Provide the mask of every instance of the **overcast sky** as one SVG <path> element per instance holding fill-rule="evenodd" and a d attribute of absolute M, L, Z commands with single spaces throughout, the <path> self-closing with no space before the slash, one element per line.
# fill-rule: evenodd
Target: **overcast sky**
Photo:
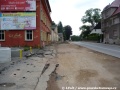
<path fill-rule="evenodd" d="M 63 26 L 68 25 L 69 25 L 73 28 L 72 29 L 74 35 L 78 35 L 80 34 L 79 27 L 83 25 L 82 24 L 81 20 L 82 16 L 84 16 L 85 11 L 91 8 L 100 8 L 102 11 L 104 7 L 110 3 L 111 3 L 115 0 L 49 0 L 52 12 L 51 15 L 52 20 L 56 22 L 54 23 L 58 24 L 59 21 L 61 21 L 63 25 Z"/>

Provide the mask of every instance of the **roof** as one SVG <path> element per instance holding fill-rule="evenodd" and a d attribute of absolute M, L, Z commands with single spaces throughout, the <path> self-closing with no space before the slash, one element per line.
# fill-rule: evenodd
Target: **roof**
<path fill-rule="evenodd" d="M 99 22 L 93 29 L 90 34 L 96 34 L 94 33 L 99 34 L 103 34 L 101 30 L 101 22 Z"/>
<path fill-rule="evenodd" d="M 103 11 L 111 7 L 109 6 L 111 5 L 107 5 L 103 10 Z"/>
<path fill-rule="evenodd" d="M 50 20 L 51 23 L 52 21 L 52 20 L 50 16 L 51 9 L 50 5 L 49 0 L 41 0 L 43 4 L 47 11 L 46 11 L 48 15 L 48 17 Z"/>
<path fill-rule="evenodd" d="M 114 0 L 111 4 L 107 5 L 103 10 L 104 11 L 110 8 L 116 8 L 115 12 L 112 14 L 112 16 L 117 14 L 120 13 L 120 0 Z"/>
<path fill-rule="evenodd" d="M 47 9 L 51 12 L 51 8 L 50 5 L 49 0 L 42 0 L 42 1 Z"/>
<path fill-rule="evenodd" d="M 51 13 L 51 9 L 50 5 L 49 0 L 46 0 L 48 5 L 48 7 Z"/>
<path fill-rule="evenodd" d="M 111 3 L 111 7 L 119 7 L 120 5 L 120 0 L 115 0 Z"/>
<path fill-rule="evenodd" d="M 107 5 L 103 10 L 103 11 L 108 9 L 112 7 L 114 7 L 118 8 L 120 5 L 120 0 L 114 0 L 111 4 Z"/>
<path fill-rule="evenodd" d="M 100 22 L 93 28 L 96 29 L 101 29 L 101 22 Z"/>
<path fill-rule="evenodd" d="M 56 25 L 52 25 L 51 28 L 52 30 L 56 30 L 54 29 L 58 26 Z"/>
<path fill-rule="evenodd" d="M 116 9 L 116 10 L 113 14 L 112 16 L 117 14 L 120 13 L 120 5 L 118 9 Z"/>

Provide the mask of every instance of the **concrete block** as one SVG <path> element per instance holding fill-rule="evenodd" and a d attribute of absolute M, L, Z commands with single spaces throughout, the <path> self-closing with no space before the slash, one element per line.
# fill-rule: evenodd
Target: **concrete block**
<path fill-rule="evenodd" d="M 11 61 L 11 49 L 6 47 L 0 47 L 0 63 L 3 63 Z"/>

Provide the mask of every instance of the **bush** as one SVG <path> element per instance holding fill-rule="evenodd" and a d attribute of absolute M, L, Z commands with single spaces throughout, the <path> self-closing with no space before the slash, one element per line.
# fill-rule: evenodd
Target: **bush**
<path fill-rule="evenodd" d="M 26 46 L 24 47 L 24 51 L 26 51 L 30 50 L 30 47 Z"/>
<path fill-rule="evenodd" d="M 89 36 L 88 34 L 87 40 L 95 41 L 99 41 L 100 39 L 100 35 L 98 34 L 90 34 Z"/>
<path fill-rule="evenodd" d="M 75 36 L 71 36 L 71 40 L 74 41 L 80 41 L 80 36 L 73 35 Z"/>

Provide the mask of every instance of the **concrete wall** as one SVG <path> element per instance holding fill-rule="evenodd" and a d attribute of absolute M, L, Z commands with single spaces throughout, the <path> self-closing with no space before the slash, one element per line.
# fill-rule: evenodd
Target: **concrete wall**
<path fill-rule="evenodd" d="M 6 48 L 0 47 L 0 63 L 3 63 L 11 61 L 11 49 L 10 48 Z"/>

